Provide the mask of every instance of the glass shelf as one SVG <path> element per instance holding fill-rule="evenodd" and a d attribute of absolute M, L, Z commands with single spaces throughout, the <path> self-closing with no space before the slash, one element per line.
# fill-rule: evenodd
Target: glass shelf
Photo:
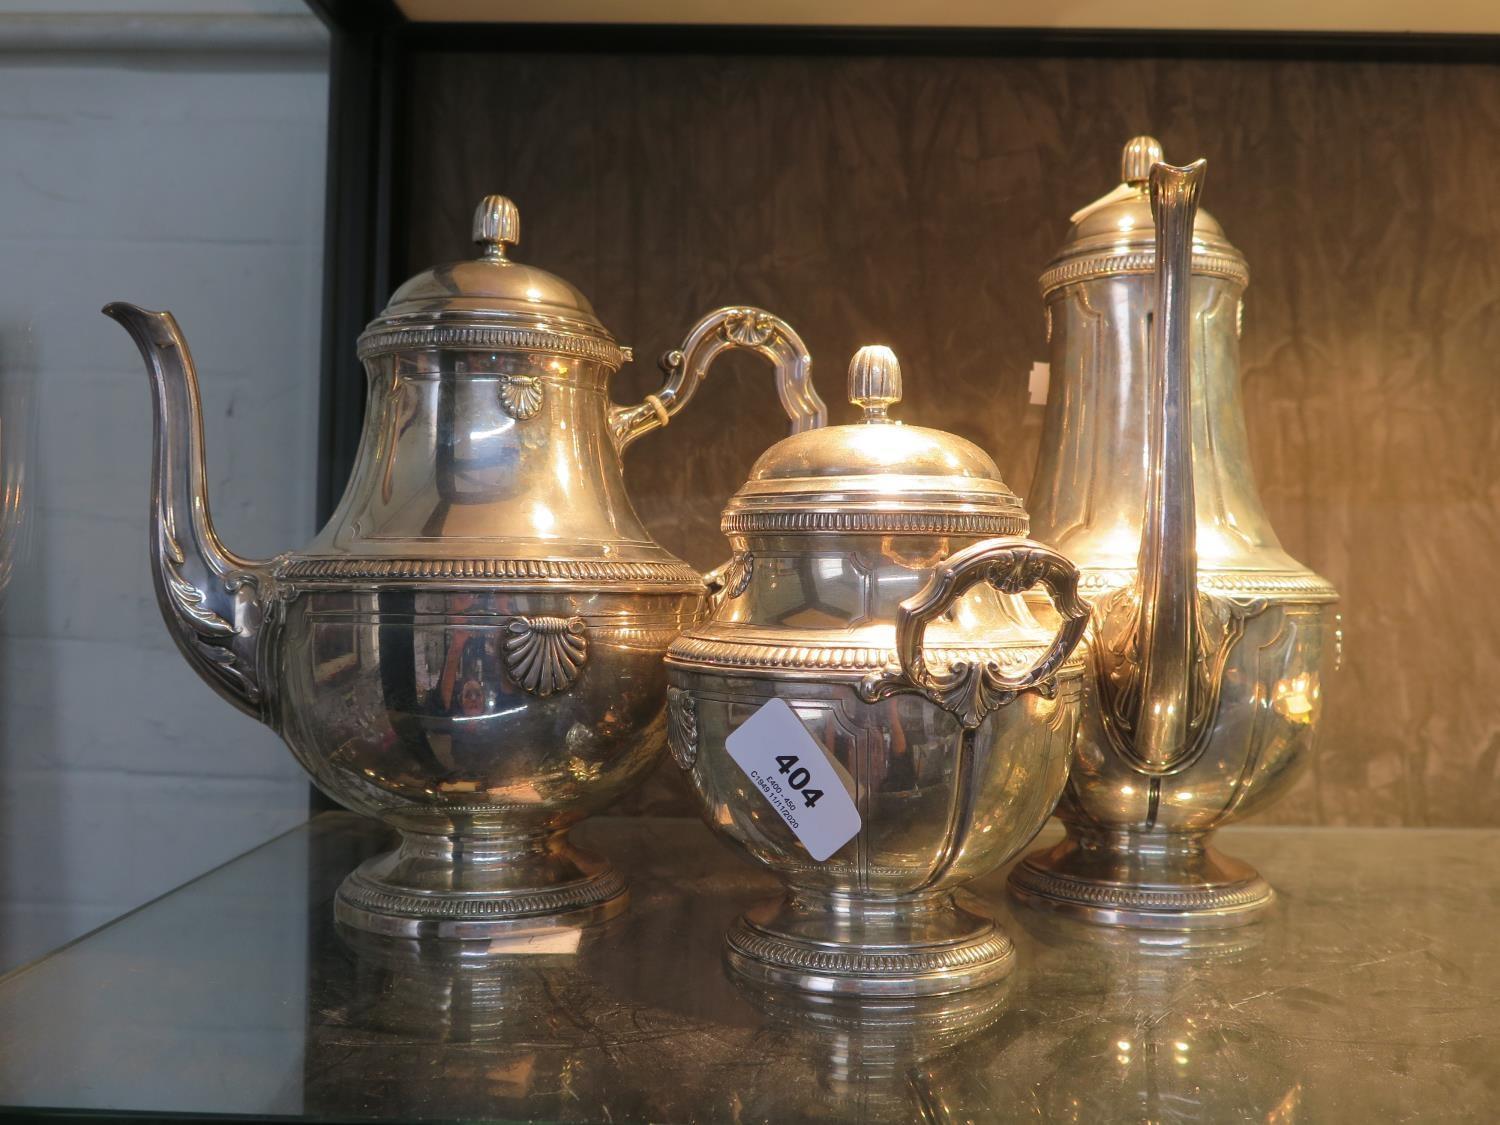
<path fill-rule="evenodd" d="M 1500 897 L 1495 890 L 1499 831 L 1243 829 L 1222 834 L 1226 849 L 1256 864 L 1282 891 L 1272 915 L 1255 926 L 1194 939 L 1164 933 L 1147 937 L 1048 919 L 1004 902 L 999 876 L 982 883 L 1018 944 L 1018 970 L 1001 990 L 950 1001 L 853 1009 L 749 993 L 723 971 L 720 936 L 735 913 L 776 886 L 691 820 L 601 819 L 579 829 L 580 842 L 608 854 L 633 880 L 632 910 L 609 925 L 582 932 L 574 953 L 551 944 L 482 957 L 343 935 L 332 922 L 331 896 L 344 873 L 386 843 L 380 829 L 348 813 L 327 813 L 0 981 L 0 1102 L 19 1111 L 216 1114 L 309 1120 L 789 1121 L 1027 1119 L 1076 1121 L 1500 1118 Z"/>

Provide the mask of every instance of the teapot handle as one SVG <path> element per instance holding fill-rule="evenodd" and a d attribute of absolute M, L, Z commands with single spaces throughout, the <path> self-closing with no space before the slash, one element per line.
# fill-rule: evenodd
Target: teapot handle
<path fill-rule="evenodd" d="M 1079 571 L 1068 559 L 1040 544 L 1023 538 L 997 538 L 976 543 L 951 555 L 938 566 L 922 591 L 900 603 L 896 639 L 898 667 L 873 674 L 860 684 L 860 695 L 871 702 L 890 694 L 914 690 L 955 715 L 962 725 L 953 789 L 941 846 L 930 866 L 905 893 L 920 893 L 940 884 L 963 853 L 975 822 L 977 739 L 977 729 L 991 712 L 1013 701 L 1020 693 L 1033 688 L 1050 694 L 1052 677 L 1074 650 L 1088 626 L 1090 610 L 1078 593 Z M 1064 622 L 1045 653 L 1021 675 L 1006 675 L 996 665 L 954 661 L 944 673 L 935 673 L 925 664 L 924 643 L 928 623 L 948 611 L 956 600 L 982 580 L 1003 594 L 1018 594 L 1039 584 L 1045 587 Z"/>
<path fill-rule="evenodd" d="M 1048 690 L 1049 682 L 1083 637 L 1089 622 L 1090 608 L 1078 593 L 1079 571 L 1068 559 L 1040 543 L 1021 538 L 997 538 L 980 542 L 958 551 L 939 564 L 923 589 L 899 605 L 895 643 L 899 667 L 872 674 L 860 686 L 860 695 L 870 702 L 898 692 L 916 691 L 956 716 L 967 732 L 976 729 L 990 713 L 1014 700 L 1018 694 L 1033 688 Z M 1000 593 L 1015 595 L 1038 585 L 1045 587 L 1064 622 L 1044 654 L 1021 674 L 1006 674 L 995 663 L 953 662 L 945 672 L 933 672 L 925 661 L 924 644 L 927 625 L 950 609 L 955 601 L 982 580 Z"/>
<path fill-rule="evenodd" d="M 827 425 L 827 409 L 810 380 L 811 359 L 802 340 L 785 321 L 759 308 L 731 305 L 708 314 L 692 328 L 681 347 L 665 354 L 659 363 L 667 379 L 661 389 L 633 407 L 614 406 L 609 413 L 610 430 L 617 449 L 622 451 L 644 434 L 665 425 L 691 398 L 706 377 L 711 364 L 725 351 L 743 347 L 761 354 L 774 365 L 777 392 L 795 433 Z"/>

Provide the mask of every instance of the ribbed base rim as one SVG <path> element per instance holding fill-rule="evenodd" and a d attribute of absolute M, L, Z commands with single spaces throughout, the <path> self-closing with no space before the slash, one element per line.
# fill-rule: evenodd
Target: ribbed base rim
<path fill-rule="evenodd" d="M 1249 877 L 1222 884 L 1201 884 L 1182 888 L 1153 884 L 1134 884 L 1079 877 L 1054 865 L 1052 851 L 1041 851 L 1028 856 L 1012 870 L 1007 885 L 1012 896 L 1029 906 L 1104 925 L 1179 930 L 1232 927 L 1247 924 L 1262 914 L 1274 902 L 1275 892 L 1263 878 L 1251 870 Z"/>
<path fill-rule="evenodd" d="M 742 917 L 732 925 L 726 937 L 726 959 L 731 969 L 745 978 L 766 985 L 825 994 L 871 997 L 936 996 L 989 985 L 1007 976 L 1014 966 L 1015 956 L 1012 940 L 988 919 L 973 934 L 958 941 L 928 944 L 859 944 L 809 941 L 768 930 Z"/>
<path fill-rule="evenodd" d="M 363 866 L 346 877 L 335 898 L 335 917 L 343 924 L 372 933 L 397 937 L 484 940 L 521 931 L 580 927 L 600 923 L 621 913 L 628 905 L 628 887 L 619 873 L 609 866 L 582 880 L 562 885 L 500 892 L 417 892 L 370 877 Z"/>

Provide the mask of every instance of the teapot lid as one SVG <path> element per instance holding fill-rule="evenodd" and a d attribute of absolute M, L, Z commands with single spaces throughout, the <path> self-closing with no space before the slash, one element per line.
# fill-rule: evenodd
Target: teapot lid
<path fill-rule="evenodd" d="M 1155 229 L 1149 197 L 1150 168 L 1164 159 L 1162 145 L 1152 136 L 1137 136 L 1126 143 L 1122 155 L 1122 184 L 1070 216 L 1072 225 L 1063 244 L 1041 276 L 1039 283 L 1043 297 L 1066 285 L 1112 275 L 1153 273 L 1155 268 Z M 1220 223 L 1200 207 L 1195 220 L 1192 253 L 1192 273 L 1225 278 L 1242 286 L 1248 283 L 1248 266 L 1239 251 L 1230 243 Z"/>
<path fill-rule="evenodd" d="M 483 249 L 477 258 L 435 266 L 412 277 L 397 289 L 384 309 L 359 337 L 358 354 L 362 360 L 392 352 L 446 349 L 542 352 L 597 360 L 616 370 L 628 356 L 598 319 L 588 299 L 570 283 L 542 269 L 512 260 L 508 250 L 520 242 L 520 218 L 515 203 L 502 195 L 490 195 L 481 200 L 473 217 L 473 241 Z"/>
<path fill-rule="evenodd" d="M 861 347 L 849 363 L 849 400 L 865 412 L 861 423 L 808 430 L 781 440 L 758 458 L 748 479 L 724 511 L 721 526 L 726 535 L 854 533 L 987 536 L 1024 534 L 1030 521 L 1019 498 L 1005 484 L 993 459 L 974 443 L 944 431 L 901 423 L 888 417 L 888 408 L 902 398 L 900 362 L 888 346 Z"/>

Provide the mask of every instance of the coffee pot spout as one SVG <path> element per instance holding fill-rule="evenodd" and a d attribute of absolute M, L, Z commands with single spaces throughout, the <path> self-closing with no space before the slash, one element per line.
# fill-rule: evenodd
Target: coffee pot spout
<path fill-rule="evenodd" d="M 1139 693 L 1132 753 L 1145 771 L 1166 774 L 1192 754 L 1196 733 L 1195 672 L 1199 664 L 1196 510 L 1193 474 L 1190 353 L 1190 293 L 1193 231 L 1207 163 L 1201 159 L 1184 168 L 1157 162 L 1149 169 L 1149 189 L 1156 234 L 1156 302 L 1151 328 L 1146 509 L 1137 567 L 1138 626 L 1133 646 L 1139 663 Z"/>
<path fill-rule="evenodd" d="M 201 408 L 195 369 L 185 341 L 173 315 L 115 302 L 101 310 L 128 330 L 148 367 L 154 402 L 154 451 L 150 528 L 152 576 L 161 612 L 178 647 L 200 677 L 243 712 L 263 721 L 271 721 L 263 674 L 272 578 L 269 564 L 239 558 L 224 547 L 214 529 L 208 503 Z"/>

